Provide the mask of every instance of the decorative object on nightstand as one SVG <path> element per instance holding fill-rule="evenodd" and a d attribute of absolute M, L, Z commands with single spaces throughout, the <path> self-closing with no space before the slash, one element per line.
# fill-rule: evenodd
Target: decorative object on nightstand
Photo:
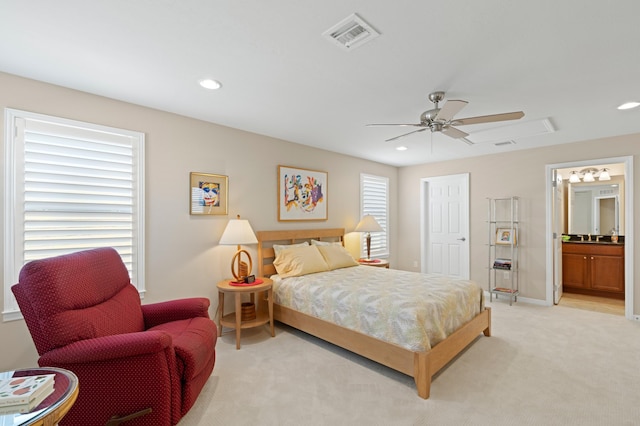
<path fill-rule="evenodd" d="M 250 255 L 246 250 L 241 249 L 241 245 L 252 244 L 257 244 L 258 242 L 254 232 L 247 220 L 241 220 L 238 214 L 237 219 L 233 219 L 229 221 L 218 244 L 225 245 L 237 245 L 237 251 L 232 259 L 231 266 L 232 275 L 237 282 L 245 282 L 252 269 L 252 260 Z M 241 260 L 241 256 L 244 252 L 248 260 L 248 264 Z"/>
<path fill-rule="evenodd" d="M 225 280 L 218 282 L 217 286 L 218 290 L 219 304 L 218 312 L 219 334 L 222 335 L 222 326 L 234 328 L 236 333 L 236 349 L 240 349 L 240 344 L 241 330 L 243 329 L 256 327 L 268 323 L 270 324 L 270 333 L 273 338 L 275 336 L 273 310 L 272 280 L 265 277 L 256 277 L 255 282 L 250 285 L 234 285 L 233 280 Z M 224 316 L 224 293 L 232 293 L 234 297 L 235 311 Z M 251 302 L 242 303 L 242 294 L 250 294 Z M 266 299 L 267 305 L 266 310 L 263 303 Z M 259 297 L 265 293 L 266 297 Z M 259 295 L 256 301 L 255 294 Z"/>
<path fill-rule="evenodd" d="M 362 265 L 371 266 L 389 269 L 389 261 L 384 259 L 359 259 L 358 262 Z"/>
<path fill-rule="evenodd" d="M 367 258 L 367 260 L 370 260 L 371 234 L 371 232 L 381 232 L 385 230 L 383 229 L 372 215 L 365 215 L 355 228 L 354 232 L 366 232 Z"/>

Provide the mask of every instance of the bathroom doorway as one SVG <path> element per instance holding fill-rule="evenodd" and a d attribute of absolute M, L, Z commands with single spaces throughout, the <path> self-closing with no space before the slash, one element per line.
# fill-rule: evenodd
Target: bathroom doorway
<path fill-rule="evenodd" d="M 554 294 L 558 293 L 554 286 L 562 285 L 561 279 L 562 275 L 562 264 L 553 260 L 562 255 L 557 251 L 562 249 L 558 241 L 561 235 L 553 233 L 554 216 L 558 213 L 555 208 L 565 208 L 563 213 L 566 223 L 563 233 L 568 233 L 584 235 L 592 234 L 594 239 L 596 235 L 608 235 L 613 229 L 628 241 L 633 241 L 633 156 L 624 157 L 606 158 L 546 165 L 547 189 L 547 245 L 547 271 L 546 278 L 547 282 L 546 301 L 548 305 L 554 305 Z M 577 222 L 593 223 L 595 228 L 580 229 L 585 233 L 571 233 L 569 227 L 570 216 L 569 207 L 569 190 L 565 191 L 567 195 L 565 204 L 557 207 L 553 200 L 554 184 L 558 184 L 558 180 L 553 180 L 553 176 L 560 175 L 565 188 L 569 188 L 567 181 L 573 171 L 580 176 L 580 183 L 575 183 L 574 187 L 579 187 L 584 181 L 585 170 L 593 169 L 596 173 L 595 182 L 590 185 L 607 184 L 606 181 L 598 182 L 597 174 L 608 168 L 614 182 L 625 182 L 620 188 L 618 209 L 619 217 L 614 219 L 612 230 L 602 228 L 608 227 L 611 219 L 602 222 L 598 216 L 598 223 L 595 223 L 596 215 L 603 215 L 602 211 L 585 213 L 593 215 L 586 221 L 582 218 L 572 218 Z M 633 271 L 633 244 L 625 244 L 624 283 L 624 313 L 626 318 L 633 319 L 633 296 L 634 292 Z M 594 211 L 600 198 L 612 197 L 605 196 L 594 197 L 593 205 Z M 617 207 L 612 208 L 610 204 L 604 208 L 615 211 Z"/>

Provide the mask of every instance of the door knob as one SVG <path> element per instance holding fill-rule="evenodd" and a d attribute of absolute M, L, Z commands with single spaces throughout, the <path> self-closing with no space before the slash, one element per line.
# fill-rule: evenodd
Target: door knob
<path fill-rule="evenodd" d="M 456 239 L 458 240 L 463 241 L 466 241 L 466 238 L 464 237 L 460 238 Z"/>

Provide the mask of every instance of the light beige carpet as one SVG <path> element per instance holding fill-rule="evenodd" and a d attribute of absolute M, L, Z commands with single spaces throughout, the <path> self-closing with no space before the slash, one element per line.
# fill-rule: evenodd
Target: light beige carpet
<path fill-rule="evenodd" d="M 275 339 L 270 337 L 265 327 L 243 331 L 242 350 L 236 351 L 234 333 L 227 330 L 217 343 L 217 362 L 212 376 L 191 411 L 184 417 L 178 426 L 245 425 L 600 425 L 640 425 L 640 324 L 619 316 L 558 306 L 550 308 L 518 303 L 512 305 L 494 301 L 492 307 L 493 337 L 480 337 L 433 380 L 430 400 L 422 400 L 416 394 L 413 379 L 287 327 L 277 326 Z"/>

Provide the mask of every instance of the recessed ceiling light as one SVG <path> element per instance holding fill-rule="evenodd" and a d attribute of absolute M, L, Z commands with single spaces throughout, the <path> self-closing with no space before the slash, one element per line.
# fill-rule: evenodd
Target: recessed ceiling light
<path fill-rule="evenodd" d="M 395 148 L 396 150 L 400 151 L 404 151 L 408 149 L 406 146 L 399 146 Z"/>
<path fill-rule="evenodd" d="M 203 87 L 207 89 L 214 90 L 218 89 L 222 86 L 221 83 L 215 80 L 211 79 L 203 79 L 199 81 L 199 84 Z"/>
<path fill-rule="evenodd" d="M 632 109 L 637 107 L 640 106 L 640 102 L 627 102 L 617 107 L 617 109 L 622 110 Z"/>

